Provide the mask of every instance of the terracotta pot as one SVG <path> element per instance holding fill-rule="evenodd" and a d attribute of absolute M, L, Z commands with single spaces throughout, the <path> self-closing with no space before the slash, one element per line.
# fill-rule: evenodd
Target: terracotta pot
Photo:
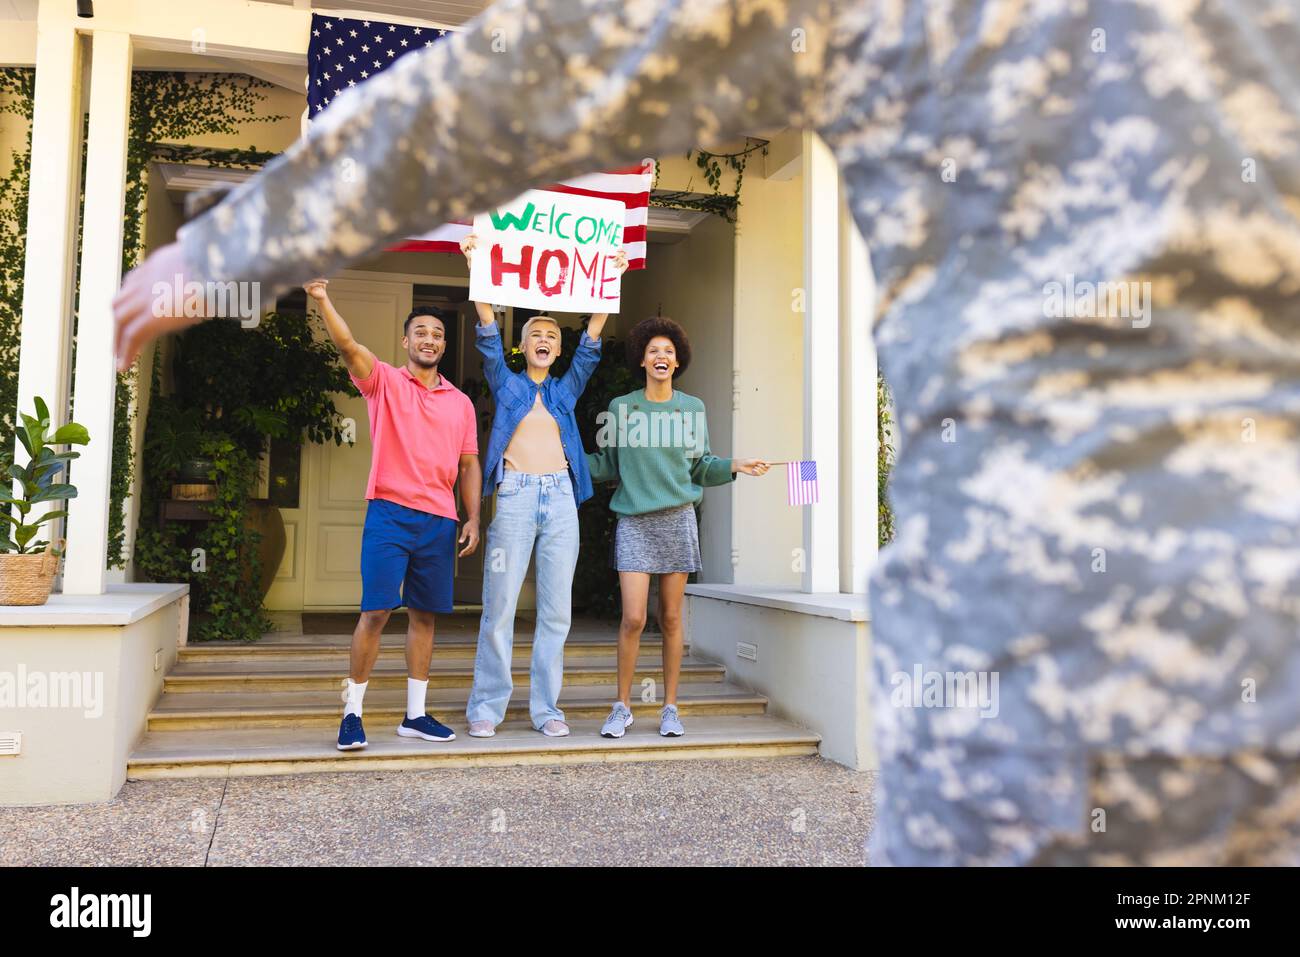
<path fill-rule="evenodd" d="M 249 499 L 244 526 L 260 533 L 261 537 L 258 551 L 261 562 L 260 580 L 256 584 L 259 590 L 259 600 L 264 601 L 269 591 L 284 555 L 287 540 L 284 523 L 278 508 L 265 499 Z"/>

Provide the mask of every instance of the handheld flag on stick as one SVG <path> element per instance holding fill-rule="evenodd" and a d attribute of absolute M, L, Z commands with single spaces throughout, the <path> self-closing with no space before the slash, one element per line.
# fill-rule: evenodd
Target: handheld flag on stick
<path fill-rule="evenodd" d="M 791 506 L 813 504 L 819 501 L 819 486 L 815 461 L 792 461 L 787 463 L 787 486 L 788 502 Z"/>

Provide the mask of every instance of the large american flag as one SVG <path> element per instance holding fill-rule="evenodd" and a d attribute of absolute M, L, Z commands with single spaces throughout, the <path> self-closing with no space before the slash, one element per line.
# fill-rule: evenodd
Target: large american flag
<path fill-rule="evenodd" d="M 384 70 L 402 56 L 431 45 L 452 32 L 447 29 L 313 14 L 308 52 L 308 117 L 316 116 L 328 107 L 333 98 Z M 629 269 L 645 269 L 649 197 L 654 175 L 654 160 L 647 160 L 641 165 L 590 174 L 542 188 L 554 191 L 618 200 L 626 207 L 623 249 L 628 253 Z M 457 221 L 393 246 L 397 251 L 428 251 L 460 254 L 459 241 L 472 231 L 472 221 Z"/>

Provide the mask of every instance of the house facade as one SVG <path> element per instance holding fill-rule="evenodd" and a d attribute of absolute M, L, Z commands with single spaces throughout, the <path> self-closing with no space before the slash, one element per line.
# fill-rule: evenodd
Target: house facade
<path fill-rule="evenodd" d="M 865 591 L 877 544 L 876 363 L 870 336 L 873 290 L 866 246 L 848 217 L 834 160 L 818 137 L 801 129 L 748 131 L 767 146 L 748 160 L 736 221 L 694 209 L 651 207 L 647 268 L 624 277 L 621 311 L 606 328 L 616 338 L 642 317 L 659 313 L 677 319 L 690 334 L 695 358 L 679 386 L 705 401 L 712 447 L 719 454 L 817 462 L 821 499 L 815 506 L 788 506 L 783 471 L 707 491 L 701 514 L 703 571 L 688 589 L 686 633 L 693 654 L 722 665 L 732 680 L 764 696 L 772 713 L 819 735 L 822 755 L 856 768 L 874 767 L 868 711 L 869 628 Z M 36 68 L 18 391 L 18 408 L 29 411 L 38 394 L 100 437 L 112 435 L 115 391 L 110 303 L 120 277 L 131 71 L 156 70 L 255 76 L 272 84 L 259 108 L 282 119 L 250 126 L 246 134 L 193 141 L 199 145 L 281 151 L 303 132 L 305 63 L 312 12 L 410 21 L 410 3 L 362 2 L 336 10 L 318 2 L 95 0 L 93 19 L 78 18 L 75 0 L 0 3 L 0 65 Z M 138 581 L 131 552 L 141 509 L 138 471 L 123 507 L 126 535 L 122 568 L 107 568 L 112 442 L 91 442 L 75 465 L 64 569 L 47 606 L 0 609 L 0 673 L 99 674 L 99 703 L 86 707 L 0 707 L 0 748 L 7 732 L 18 733 L 18 749 L 0 756 L 0 805 L 102 800 L 116 792 L 167 674 L 188 641 L 187 587 Z M 294 491 L 280 507 L 287 544 L 265 605 L 278 617 L 355 610 L 360 596 L 358 561 L 369 450 L 364 403 L 340 394 L 338 410 L 357 424 L 355 444 L 301 446 Z M 331 277 L 331 295 L 359 338 L 384 359 L 400 362 L 400 325 L 413 304 L 427 301 L 457 309 L 462 323 L 443 369 L 457 383 L 478 377 L 465 262 L 453 255 L 387 252 Z M 152 163 L 144 215 L 144 245 L 152 249 L 173 239 L 187 193 L 251 174 L 199 164 Z M 661 155 L 656 192 L 708 192 L 693 160 Z M 452 29 L 484 4 L 428 2 L 421 23 Z M 457 570 L 457 602 L 472 609 L 481 582 L 481 554 Z M 137 377 L 131 445 L 139 458 L 150 396 Z M 5 116 L 0 158 L 24 142 L 26 126 Z M 509 342 L 522 323 L 507 309 L 502 328 Z M 78 203 L 82 146 L 87 168 L 84 203 Z M 746 144 L 698 145 L 721 154 Z"/>

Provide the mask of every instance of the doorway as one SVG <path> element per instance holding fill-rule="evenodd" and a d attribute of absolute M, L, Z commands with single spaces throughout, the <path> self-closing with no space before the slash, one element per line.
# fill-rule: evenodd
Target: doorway
<path fill-rule="evenodd" d="M 364 398 L 342 394 L 336 396 L 336 407 L 351 427 L 356 442 L 340 446 L 303 443 L 297 476 L 299 495 L 286 497 L 280 509 L 286 528 L 286 551 L 265 606 L 272 610 L 355 610 L 361 601 L 360 548 L 366 510 L 365 494 L 371 459 L 369 424 Z M 475 403 L 481 451 L 486 449 L 486 430 L 490 425 L 490 399 L 481 394 L 481 361 L 474 346 L 474 313 L 464 281 L 419 282 L 389 278 L 382 273 L 348 272 L 330 281 L 330 297 L 356 337 L 384 361 L 401 367 L 407 360 L 401 345 L 403 323 L 415 305 L 433 305 L 449 316 L 447 350 L 439 370 Z M 456 604 L 478 604 L 482 596 L 482 545 L 475 555 L 457 561 L 454 594 Z M 318 317 L 311 318 L 318 335 L 325 336 Z M 484 532 L 491 516 L 484 514 Z"/>

